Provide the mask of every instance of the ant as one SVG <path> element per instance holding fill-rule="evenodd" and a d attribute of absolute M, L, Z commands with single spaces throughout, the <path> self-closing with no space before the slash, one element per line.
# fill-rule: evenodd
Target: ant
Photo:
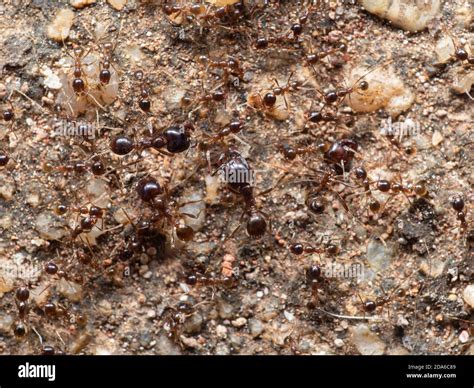
<path fill-rule="evenodd" d="M 413 194 L 419 197 L 423 197 L 427 196 L 428 192 L 425 181 L 420 181 L 414 184 L 404 184 L 399 181 L 391 181 L 383 179 L 378 179 L 377 181 L 373 182 L 368 178 L 366 170 L 362 167 L 358 167 L 354 169 L 354 173 L 357 180 L 360 181 L 364 189 L 364 193 L 369 199 L 369 209 L 375 213 L 383 211 L 391 199 L 398 194 L 402 193 L 407 199 L 409 201 L 408 196 Z M 372 197 L 371 185 L 375 186 L 375 189 L 382 193 L 388 193 L 391 195 L 383 205 L 377 199 Z"/>
<path fill-rule="evenodd" d="M 188 275 L 185 280 L 187 285 L 194 286 L 208 286 L 213 287 L 222 286 L 228 289 L 233 287 L 235 283 L 234 280 L 233 275 L 227 276 L 225 275 L 221 278 L 213 277 L 201 274 L 196 272 Z"/>
<path fill-rule="evenodd" d="M 106 166 L 98 156 L 94 156 L 91 161 L 77 161 L 73 163 L 62 166 L 56 167 L 57 170 L 62 172 L 67 173 L 73 172 L 79 175 L 83 175 L 86 171 L 90 171 L 94 176 L 103 176 L 106 172 Z M 43 167 L 46 172 L 50 172 L 54 168 L 49 163 L 45 163 Z"/>
<path fill-rule="evenodd" d="M 71 56 L 74 61 L 74 67 L 73 74 L 74 78 L 71 84 L 74 91 L 77 96 L 84 95 L 86 92 L 86 82 L 84 78 L 85 74 L 83 73 L 82 66 L 82 60 L 89 54 L 90 50 L 85 53 L 82 47 L 77 47 L 73 49 L 74 56 L 72 56 L 67 52 L 68 55 Z"/>
<path fill-rule="evenodd" d="M 10 159 L 9 155 L 5 152 L 1 150 L 0 151 L 0 167 L 4 167 L 9 163 Z"/>
<path fill-rule="evenodd" d="M 72 235 L 73 239 L 77 238 L 81 233 L 87 233 L 91 231 L 96 226 L 99 230 L 103 230 L 104 226 L 104 222 L 103 218 L 105 209 L 99 207 L 91 204 L 89 207 L 85 205 L 79 207 L 73 206 L 68 209 L 68 207 L 64 205 L 60 204 L 54 210 L 57 215 L 62 215 L 66 214 L 69 210 L 76 213 L 78 218 L 81 217 L 78 225 L 73 228 Z M 102 224 L 100 228 L 96 223 L 101 220 Z M 77 224 L 77 218 L 76 221 Z"/>
<path fill-rule="evenodd" d="M 276 118 L 280 118 L 279 110 L 276 105 L 278 96 L 282 97 L 284 101 L 286 109 L 288 112 L 289 106 L 286 96 L 289 92 L 296 91 L 302 85 L 296 81 L 291 82 L 291 79 L 294 73 L 292 72 L 289 77 L 285 85 L 281 86 L 276 79 L 273 80 L 276 86 L 262 96 L 260 93 L 249 94 L 247 101 L 249 106 L 261 111 Z M 282 115 L 283 118 L 286 119 L 286 115 Z"/>
<path fill-rule="evenodd" d="M 299 155 L 304 155 L 318 151 L 322 153 L 324 161 L 333 166 L 338 174 L 349 171 L 351 167 L 351 163 L 358 150 L 358 144 L 355 140 L 343 138 L 334 142 L 331 144 L 324 142 L 306 147 L 293 147 L 287 144 L 280 145 L 280 150 L 285 158 L 289 160 L 294 160 Z"/>
<path fill-rule="evenodd" d="M 28 287 L 18 287 L 15 292 L 15 300 L 18 310 L 18 320 L 13 325 L 13 331 L 16 338 L 24 338 L 28 331 L 28 327 L 26 321 L 29 310 L 29 306 L 28 301 L 30 294 Z"/>
<path fill-rule="evenodd" d="M 140 82 L 140 97 L 138 103 L 139 108 L 145 113 L 149 113 L 151 109 L 151 102 L 148 88 L 144 79 L 144 75 L 143 71 L 139 70 L 134 73 L 134 75 L 135 79 Z"/>
<path fill-rule="evenodd" d="M 327 105 L 340 105 L 344 99 L 354 93 L 362 94 L 369 89 L 369 82 L 363 79 L 367 76 L 376 70 L 380 65 L 377 65 L 358 78 L 353 84 L 352 86 L 344 88 L 338 88 L 330 90 L 324 93 L 317 89 L 316 89 L 318 93 L 322 96 L 325 104 L 323 108 Z M 394 61 L 393 60 L 390 60 L 382 64 L 383 68 Z M 316 73 L 314 67 L 313 69 Z"/>
<path fill-rule="evenodd" d="M 169 193 L 167 189 L 162 187 L 153 177 L 144 177 L 137 183 L 136 190 L 138 195 L 142 201 L 149 203 L 156 212 L 150 220 L 152 224 L 157 221 L 161 221 L 165 220 L 174 227 L 175 233 L 179 240 L 184 241 L 191 241 L 194 236 L 194 231 L 192 227 L 177 220 L 175 215 L 170 205 L 169 198 Z M 197 215 L 180 212 L 179 215 L 194 218 L 198 218 L 199 214 Z"/>
<path fill-rule="evenodd" d="M 464 209 L 465 205 L 464 199 L 460 196 L 453 196 L 450 201 L 451 207 L 455 210 L 457 214 L 456 214 L 458 221 L 460 221 L 462 228 L 465 229 L 467 228 L 467 224 L 466 217 L 467 211 Z"/>
<path fill-rule="evenodd" d="M 199 145 L 201 149 L 207 149 L 210 144 L 223 141 L 227 137 L 233 134 L 238 134 L 243 129 L 243 124 L 240 119 L 233 120 L 226 126 L 213 135 L 203 134 L 210 139 L 206 142 L 201 142 Z"/>
<path fill-rule="evenodd" d="M 248 235 L 254 238 L 262 237 L 265 233 L 267 226 L 267 222 L 262 211 L 257 209 L 252 183 L 253 175 L 253 171 L 245 158 L 241 154 L 236 151 L 228 151 L 226 154 L 220 155 L 218 173 L 222 175 L 229 189 L 236 194 L 242 196 L 245 204 L 245 210 L 244 214 L 247 213 L 248 219 L 246 228 Z M 240 228 L 240 224 L 232 234 L 232 235 Z"/>
<path fill-rule="evenodd" d="M 209 92 L 205 90 L 203 84 L 201 84 L 202 94 L 198 97 L 194 101 L 197 105 L 197 107 L 191 111 L 194 112 L 200 109 L 202 105 L 208 105 L 211 103 L 217 103 L 224 102 L 224 106 L 227 98 L 227 94 L 224 91 L 220 90 L 220 85 L 213 90 Z M 190 107 L 193 101 L 189 96 L 184 95 L 181 99 L 181 105 L 183 108 Z"/>
<path fill-rule="evenodd" d="M 198 57 L 198 61 L 209 68 L 220 69 L 223 71 L 226 82 L 230 74 L 231 75 L 240 79 L 243 79 L 244 72 L 238 60 L 230 56 L 227 60 L 220 61 L 216 61 L 212 60 L 206 56 L 202 55 Z"/>
<path fill-rule="evenodd" d="M 167 151 L 172 154 L 180 153 L 188 150 L 191 145 L 190 138 L 190 132 L 194 130 L 193 125 L 186 123 L 180 126 L 171 126 L 165 129 L 161 134 L 148 138 L 141 139 L 136 142 L 128 136 L 124 135 L 119 135 L 113 138 L 110 143 L 110 148 L 113 153 L 120 156 L 125 156 L 134 150 L 139 151 L 149 148 L 153 148 L 159 152 L 164 153 L 163 148 L 166 148 Z"/>
<path fill-rule="evenodd" d="M 336 53 L 347 53 L 348 49 L 348 47 L 346 43 L 341 43 L 338 47 L 320 51 L 317 53 L 310 53 L 305 56 L 305 61 L 308 65 L 312 67 L 314 72 L 317 73 L 315 68 L 313 66 L 319 63 L 325 58 Z"/>
<path fill-rule="evenodd" d="M 189 317 L 195 312 L 194 308 L 185 302 L 180 302 L 174 307 L 167 306 L 162 314 L 163 326 L 164 330 L 167 332 L 167 336 L 171 339 L 176 343 L 180 343 L 180 338 L 181 330 L 182 326 L 187 318 Z"/>
<path fill-rule="evenodd" d="M 291 253 L 295 255 L 300 256 L 304 254 L 311 254 L 318 253 L 316 254 L 327 253 L 333 255 L 339 252 L 339 248 L 337 245 L 330 243 L 324 248 L 317 248 L 313 246 L 309 245 L 305 245 L 301 243 L 297 242 L 289 245 L 288 249 Z"/>
<path fill-rule="evenodd" d="M 224 23 L 238 20 L 245 15 L 245 8 L 244 1 L 240 0 L 233 4 L 228 5 L 212 10 L 212 6 L 206 6 L 202 4 L 180 5 L 170 5 L 167 0 L 163 5 L 162 9 L 172 24 L 181 25 L 183 20 L 187 20 L 189 23 L 195 20 L 199 23 L 201 20 L 205 22 L 206 26 L 211 26 L 211 21 L 217 20 L 221 23 Z"/>
<path fill-rule="evenodd" d="M 298 18 L 298 22 L 293 23 L 290 28 L 290 35 L 286 34 L 271 38 L 258 37 L 255 42 L 255 48 L 258 50 L 267 49 L 271 45 L 280 45 L 288 43 L 297 43 L 299 38 L 304 31 L 304 28 L 309 18 L 310 14 L 316 6 L 313 3 L 306 11 L 304 15 L 303 15 Z"/>

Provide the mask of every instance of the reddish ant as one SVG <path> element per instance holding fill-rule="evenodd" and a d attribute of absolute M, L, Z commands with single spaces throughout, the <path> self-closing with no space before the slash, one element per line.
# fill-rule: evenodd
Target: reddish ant
<path fill-rule="evenodd" d="M 186 20 L 190 23 L 195 20 L 196 20 L 199 25 L 201 21 L 204 22 L 204 26 L 211 27 L 215 21 L 221 24 L 237 21 L 245 15 L 245 8 L 244 1 L 242 0 L 232 4 L 214 9 L 211 5 L 207 6 L 203 4 L 179 5 L 170 5 L 167 0 L 163 5 L 162 9 L 164 13 L 173 24 L 180 25 Z"/>
<path fill-rule="evenodd" d="M 199 62 L 209 68 L 219 69 L 223 71 L 224 75 L 225 82 L 226 84 L 230 74 L 231 75 L 240 79 L 243 79 L 244 72 L 238 60 L 230 56 L 227 60 L 219 61 L 214 61 L 207 57 L 208 56 L 201 55 L 198 59 Z"/>

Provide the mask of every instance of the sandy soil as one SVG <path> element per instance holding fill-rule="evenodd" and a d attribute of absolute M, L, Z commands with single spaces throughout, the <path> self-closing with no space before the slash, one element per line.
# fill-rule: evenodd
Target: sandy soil
<path fill-rule="evenodd" d="M 120 12 L 102 0 L 78 10 L 63 2 L 44 0 L 5 1 L 0 6 L 0 98 L 3 111 L 13 106 L 15 118 L 10 122 L 2 121 L 0 149 L 11 159 L 0 171 L 0 350 L 4 354 L 40 354 L 46 345 L 69 354 L 472 354 L 472 297 L 473 269 L 472 230 L 473 176 L 472 98 L 452 90 L 459 78 L 472 73 L 472 63 L 456 61 L 436 67 L 435 44 L 446 29 L 459 45 L 473 42 L 472 25 L 459 10 L 466 6 L 463 1 L 449 1 L 423 32 L 409 33 L 367 12 L 354 1 L 334 1 L 310 12 L 299 41 L 280 39 L 309 7 L 299 2 L 250 2 L 246 15 L 236 20 L 186 21 L 181 13 L 166 17 L 159 2 L 131 0 Z M 321 91 L 350 86 L 349 70 L 362 65 L 375 71 L 389 61 L 393 72 L 386 80 L 397 77 L 415 99 L 403 113 L 393 116 L 392 123 L 415 123 L 417 131 L 394 143 L 380 131 L 390 117 L 386 109 L 356 114 L 345 101 L 330 111 L 336 120 L 315 124 L 307 121 L 308 113 L 322 104 Z M 255 194 L 274 189 L 255 198 L 269 225 L 263 238 L 253 239 L 244 231 L 248 218 L 243 199 L 209 175 L 229 149 L 239 150 L 255 171 Z M 112 82 L 118 89 L 115 102 L 89 101 L 85 114 L 75 118 L 67 109 L 79 99 L 69 90 L 73 78 L 73 46 L 84 48 L 83 66 L 99 65 L 105 41 L 112 42 Z M 124 258 L 139 228 L 157 212 L 137 196 L 137 181 L 151 175 L 170 192 L 168 210 L 197 229 L 193 241 L 182 243 L 173 236 L 174 226 L 162 218 L 152 223 L 150 235 L 139 235 L 139 252 Z M 110 140 L 123 133 L 137 142 L 172 125 L 188 123 L 193 125 L 190 150 L 168 156 L 154 149 L 136 150 L 121 158 L 110 151 Z M 282 155 L 281 144 L 306 147 L 345 138 L 355 139 L 359 146 L 347 176 L 337 175 L 320 189 L 323 173 L 332 167 L 316 148 L 289 161 Z M 291 73 L 300 86 L 286 94 L 288 110 L 281 95 L 277 96 L 277 109 L 264 111 L 247 106 L 248 96 L 275 88 L 274 78 L 283 86 Z M 98 220 L 87 245 L 85 233 L 74 239 L 70 230 L 81 218 L 76 207 L 92 204 L 105 208 L 103 220 Z M 74 10 L 74 22 L 64 43 L 47 38 L 47 28 L 61 7 Z M 429 192 L 424 196 L 383 193 L 373 188 L 379 178 L 412 185 L 424 181 Z M 325 273 L 312 290 L 305 272 L 311 264 L 324 268 L 357 268 L 363 271 L 361 278 Z M 373 197 L 379 198 L 384 210 L 376 214 L 368 211 L 368 199 L 352 170 L 363 165 L 372 181 Z M 94 140 L 54 134 L 55 125 L 76 121 L 94 126 Z M 82 159 L 88 167 L 95 156 L 99 156 L 108 170 L 103 176 L 65 171 L 65 166 Z M 202 54 L 216 61 L 236 58 L 243 71 L 239 77 L 197 61 Z M 244 122 L 242 131 L 221 141 L 208 140 L 237 116 Z M 335 49 L 343 42 L 348 45 L 348 53 L 334 52 L 312 67 L 305 62 L 305 54 Z M 24 285 L 30 289 L 29 312 L 21 317 L 14 290 Z M 463 195 L 466 222 L 463 228 L 449 202 L 454 195 Z M 309 192 L 325 203 L 323 214 L 312 213 L 305 204 Z M 319 253 L 295 255 L 287 249 L 295 241 L 318 249 Z M 145 114 L 137 107 L 143 85 L 149 89 L 151 112 Z M 86 77 L 90 93 L 103 93 L 93 69 Z M 180 215 L 179 203 L 200 200 L 185 211 L 198 213 L 198 220 Z M 225 103 L 205 100 L 214 90 L 225 91 Z M 187 286 L 186 278 L 196 272 L 209 281 Z M 48 276 L 43 267 L 53 261 L 63 273 Z M 16 339 L 12 328 L 23 321 L 28 334 Z M 270 47 L 258 51 L 255 46 L 257 37 L 267 37 Z M 222 285 L 223 271 L 233 272 L 233 287 Z M 362 301 L 377 301 L 374 312 L 365 312 Z M 71 209 L 63 216 L 53 212 L 59 203 Z M 145 82 L 137 81 L 133 73 L 143 70 Z M 184 94 L 191 99 L 190 107 L 179 104 Z M 56 314 L 47 314 L 48 303 L 54 303 Z M 56 85 L 63 73 L 67 87 Z M 63 100 L 62 111 L 55 108 Z"/>

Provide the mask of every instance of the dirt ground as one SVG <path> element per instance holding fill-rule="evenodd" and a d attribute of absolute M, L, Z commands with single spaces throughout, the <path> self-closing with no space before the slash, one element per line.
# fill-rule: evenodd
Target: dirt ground
<path fill-rule="evenodd" d="M 77 9 L 64 0 L 4 0 L 0 6 L 0 105 L 4 112 L 13 108 L 14 119 L 0 121 L 1 151 L 11 159 L 0 170 L 0 353 L 5 354 L 39 354 L 46 352 L 88 354 L 473 354 L 472 333 L 473 283 L 473 97 L 459 91 L 460 79 L 473 76 L 472 63 L 451 58 L 446 65 L 436 64 L 436 44 L 447 31 L 457 47 L 473 45 L 472 5 L 460 0 L 446 2 L 424 31 L 408 32 L 366 11 L 358 1 L 325 1 L 311 9 L 306 1 L 248 1 L 241 15 L 231 5 L 225 18 L 194 16 L 190 10 L 166 14 L 160 1 L 129 0 L 119 11 L 121 1 L 99 1 Z M 367 69 L 370 88 L 373 74 L 383 73 L 380 96 L 395 78 L 402 83 L 397 87 L 414 98 L 400 114 L 383 106 L 370 112 L 355 112 L 349 97 L 324 110 L 328 120 L 313 124 L 307 115 L 323 106 L 324 92 L 360 85 L 349 78 L 352 69 L 362 66 Z M 174 153 L 138 146 L 125 156 L 113 154 L 110 144 L 117 135 L 126 135 L 137 144 L 173 125 L 182 127 L 192 123 L 191 146 L 186 152 Z M 230 158 L 230 150 L 238 151 L 254 170 L 255 206 L 246 208 L 244 198 L 217 179 L 221 156 Z M 321 143 L 333 144 L 340 139 L 352 139 L 359 145 L 347 170 L 343 172 L 316 147 Z M 150 175 L 165 189 L 167 216 L 137 196 L 137 183 Z M 77 208 L 93 205 L 103 208 L 104 215 L 89 232 L 73 236 L 73 228 L 85 218 Z M 71 9 L 74 18 L 69 32 L 55 40 L 49 27 L 60 9 Z M 427 194 L 383 192 L 376 189 L 381 178 L 407 186 L 424 182 Z M 94 129 L 94 139 L 54 132 L 56 127 L 76 122 L 87 123 Z M 79 97 L 72 90 L 75 46 L 83 48 L 79 78 L 86 79 L 86 91 Z M 417 131 L 392 140 L 381 131 L 390 119 L 392 123 L 413 123 Z M 246 228 L 251 212 L 267 219 L 266 233 L 258 239 L 248 235 Z M 98 82 L 97 66 L 102 69 L 109 51 L 112 76 L 109 89 Z M 174 231 L 181 220 L 196 230 L 192 241 L 181 242 Z M 371 182 L 371 196 L 367 195 L 353 171 L 363 165 Z M 219 137 L 219 133 L 238 117 L 243 124 L 239 133 Z M 273 89 L 277 97 L 276 108 L 263 107 L 261 97 Z M 211 65 L 232 57 L 239 62 L 239 71 Z M 463 215 L 458 217 L 450 202 L 457 195 L 464 199 Z M 317 252 L 294 255 L 288 247 L 296 242 Z M 311 284 L 308 279 L 307 268 L 318 265 L 324 273 Z M 19 287 L 28 287 L 27 310 L 14 295 Z M 284 157 L 283 144 L 303 151 L 291 161 Z M 274 79 L 284 88 L 290 76 L 298 85 L 280 96 Z M 313 196 L 325 206 L 322 212 L 309 210 L 307 199 Z M 306 59 L 308 53 L 330 53 L 310 67 Z M 95 177 L 90 166 L 101 159 L 107 171 Z M 297 38 L 290 28 L 308 11 Z M 68 171 L 66 166 L 85 160 L 85 171 Z M 370 198 L 376 198 L 383 208 L 378 212 L 369 211 Z M 139 100 L 150 98 L 151 112 L 140 111 Z M 359 276 L 327 270 L 332 268 L 358 269 Z M 54 262 L 60 269 L 55 275 L 45 273 L 45 265 Z M 268 48 L 257 49 L 257 38 L 267 38 Z M 223 91 L 225 101 L 212 101 L 214 91 Z M 375 311 L 363 310 L 369 299 L 376 303 Z M 70 209 L 64 214 L 54 213 L 60 203 Z M 208 16 L 218 8 L 205 2 Z M 76 116 L 79 104 L 84 104 L 84 112 Z M 195 273 L 198 284 L 187 284 Z M 232 285 L 222 280 L 232 273 Z M 103 44 L 109 40 L 113 48 L 108 51 Z M 215 61 L 205 65 L 199 56 Z M 355 89 L 350 98 L 365 92 Z M 140 69 L 144 80 L 136 79 Z M 338 49 L 343 42 L 349 50 Z"/>

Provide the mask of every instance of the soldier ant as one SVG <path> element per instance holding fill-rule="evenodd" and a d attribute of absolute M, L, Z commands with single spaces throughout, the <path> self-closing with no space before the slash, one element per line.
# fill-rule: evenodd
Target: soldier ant
<path fill-rule="evenodd" d="M 262 211 L 257 209 L 252 183 L 253 177 L 253 171 L 245 158 L 241 154 L 236 151 L 229 151 L 225 154 L 221 155 L 217 172 L 222 176 L 228 187 L 231 191 L 243 197 L 245 205 L 245 210 L 244 214 L 247 213 L 248 219 L 246 229 L 249 236 L 258 238 L 264 235 L 267 227 L 267 222 Z M 232 235 L 240 228 L 240 224 L 232 234 Z"/>
<path fill-rule="evenodd" d="M 138 183 L 136 189 L 138 195 L 142 201 L 149 203 L 156 212 L 152 217 L 150 221 L 152 224 L 156 222 L 165 221 L 172 225 L 179 240 L 184 241 L 189 241 L 193 239 L 194 235 L 194 231 L 192 227 L 181 222 L 177 219 L 171 206 L 169 199 L 169 194 L 165 187 L 164 189 L 153 177 L 144 177 Z M 198 218 L 200 214 L 196 215 L 187 213 L 179 212 L 179 216 L 184 216 L 192 218 Z M 181 207 L 189 203 L 193 203 L 194 201 L 181 204 Z"/>

